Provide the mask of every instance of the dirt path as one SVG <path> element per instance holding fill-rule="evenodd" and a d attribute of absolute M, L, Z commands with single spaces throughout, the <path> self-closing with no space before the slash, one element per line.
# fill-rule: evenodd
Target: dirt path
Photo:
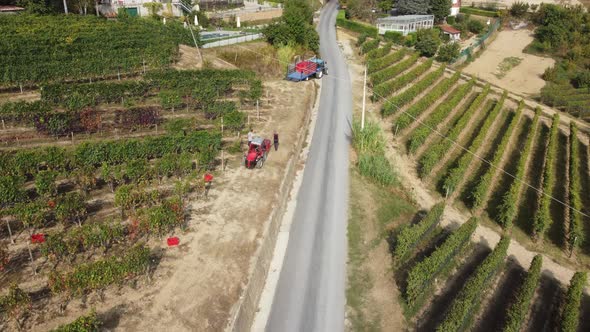
<path fill-rule="evenodd" d="M 419 206 L 425 209 L 429 209 L 441 199 L 439 194 L 428 189 L 427 185 L 420 180 L 416 172 L 416 161 L 405 154 L 403 147 L 398 145 L 394 139 L 393 134 L 390 130 L 384 130 L 387 147 L 387 156 L 391 163 L 395 165 L 403 187 Z M 549 274 L 564 285 L 568 284 L 575 271 L 560 265 L 548 256 L 543 255 L 543 269 L 545 274 Z M 344 33 L 339 33 L 338 37 L 342 42 L 344 52 L 349 63 L 351 79 L 354 82 L 362 82 L 362 69 L 349 42 L 344 42 L 352 38 Z M 527 249 L 515 240 L 511 240 L 507 256 L 513 256 L 515 261 L 527 270 L 532 259 L 537 253 Z M 472 215 L 461 211 L 451 205 L 447 207 L 441 222 L 442 227 L 457 227 L 467 221 Z M 472 241 L 485 243 L 493 248 L 500 239 L 500 235 L 492 229 L 480 224 L 472 237 Z M 381 122 L 379 115 L 374 112 L 368 112 L 368 118 L 377 122 Z M 362 98 L 362 89 L 352 89 L 355 93 L 354 101 Z"/>

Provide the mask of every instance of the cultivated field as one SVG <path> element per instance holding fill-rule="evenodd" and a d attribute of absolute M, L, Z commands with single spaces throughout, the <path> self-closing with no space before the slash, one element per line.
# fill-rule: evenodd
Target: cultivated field
<path fill-rule="evenodd" d="M 126 67 L 110 61 L 108 66 L 93 58 L 84 63 L 69 55 L 84 51 L 73 36 L 57 48 L 66 52 L 36 54 L 31 43 L 21 43 L 30 55 L 31 71 L 5 69 L 0 100 L 0 218 L 0 331 L 24 330 L 46 331 L 71 322 L 93 327 L 100 321 L 104 328 L 131 331 L 174 329 L 183 330 L 220 331 L 226 326 L 249 275 L 250 266 L 265 225 L 279 198 L 276 194 L 285 174 L 285 165 L 296 154 L 295 143 L 305 127 L 305 111 L 313 104 L 315 87 L 312 82 L 295 85 L 282 81 L 262 81 L 253 71 L 238 69 L 173 70 L 201 66 L 185 57 L 195 57 L 195 50 L 178 44 L 184 41 L 163 32 L 161 25 L 136 21 L 110 24 L 100 21 L 101 30 L 134 29 L 145 32 L 150 45 L 160 45 L 144 57 L 130 57 Z M 241 164 L 247 127 L 268 138 L 277 129 L 282 143 L 278 152 L 272 151 L 263 169 L 245 170 Z M 58 18 L 43 38 L 62 40 L 59 27 L 79 24 L 79 37 L 98 45 L 104 37 L 85 30 L 94 18 Z M 112 41 L 102 46 L 104 54 L 133 52 L 135 43 L 126 48 Z M 204 174 L 214 175 L 212 189 L 205 189 Z M 10 38 L 31 41 L 40 36 L 24 34 Z M 227 63 L 221 60 L 210 63 L 223 68 Z M 11 25 L 9 18 L 1 18 L 0 24 Z"/>
<path fill-rule="evenodd" d="M 523 53 L 524 48 L 532 42 L 534 38 L 531 31 L 525 29 L 521 30 L 505 30 L 499 32 L 493 42 L 487 46 L 484 52 L 464 69 L 465 73 L 473 75 L 490 82 L 513 93 L 524 95 L 534 95 L 539 93 L 545 82 L 541 77 L 546 68 L 551 67 L 556 62 L 552 59 Z M 511 59 L 519 59 L 511 63 Z"/>
<path fill-rule="evenodd" d="M 407 219 L 407 225 L 399 228 L 399 216 L 385 223 L 385 228 L 392 227 L 390 246 L 394 261 L 393 274 L 397 291 L 377 285 L 394 296 L 399 292 L 407 326 L 420 331 L 474 330 L 479 331 L 556 329 L 579 321 L 582 331 L 588 324 L 583 318 L 588 311 L 588 299 L 580 292 L 587 282 L 587 275 L 556 265 L 554 259 L 580 270 L 588 269 L 588 242 L 590 221 L 587 217 L 588 178 L 588 137 L 575 126 L 547 116 L 539 110 L 529 109 L 523 102 L 474 81 L 466 81 L 456 73 L 448 73 L 430 61 L 420 59 L 409 50 L 388 50 L 389 44 L 377 49 L 368 41 L 361 46 L 370 75 L 374 104 L 368 108 L 381 113 L 381 123 L 388 139 L 388 156 L 400 174 L 402 186 L 408 190 L 417 204 L 428 211 Z M 551 200 L 550 195 L 566 203 L 570 208 Z M 376 200 L 376 211 L 388 208 Z M 352 77 L 358 77 L 362 70 L 356 70 Z M 466 148 L 469 152 L 458 147 L 453 141 Z M 374 309 L 385 314 L 388 309 Z M 448 138 L 443 140 L 434 130 Z M 567 258 L 573 249 L 573 258 Z"/>

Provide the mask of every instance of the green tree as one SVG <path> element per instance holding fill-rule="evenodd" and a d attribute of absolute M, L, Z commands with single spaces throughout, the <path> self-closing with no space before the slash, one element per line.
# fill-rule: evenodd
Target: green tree
<path fill-rule="evenodd" d="M 443 45 L 439 47 L 438 53 L 436 57 L 436 60 L 440 62 L 445 62 L 449 63 L 458 57 L 460 53 L 460 47 L 459 43 L 453 42 L 452 43 L 448 43 Z"/>
<path fill-rule="evenodd" d="M 429 0 L 398 0 L 396 4 L 396 8 L 397 8 L 399 13 L 404 15 L 419 14 L 428 14 L 430 9 Z"/>
<path fill-rule="evenodd" d="M 388 12 L 392 9 L 393 5 L 393 1 L 391 0 L 383 0 L 385 1 L 380 1 L 378 4 L 378 8 L 383 12 L 387 13 Z"/>
<path fill-rule="evenodd" d="M 278 47 L 288 45 L 292 43 L 303 46 L 315 52 L 319 51 L 319 36 L 312 25 L 313 17 L 313 12 L 307 1 L 295 0 L 288 0 L 284 2 L 283 16 L 277 21 L 267 26 L 263 31 L 268 42 Z"/>
<path fill-rule="evenodd" d="M 480 33 L 484 30 L 485 26 L 484 25 L 481 21 L 477 20 L 469 20 L 467 24 L 467 27 L 469 31 L 475 34 L 479 34 Z"/>
<path fill-rule="evenodd" d="M 527 12 L 529 8 L 529 4 L 524 2 L 518 1 L 512 4 L 509 11 L 512 16 L 516 17 L 520 17 L 524 16 Z"/>
<path fill-rule="evenodd" d="M 422 29 L 417 31 L 417 41 L 415 45 L 415 48 L 422 56 L 431 57 L 435 55 L 441 42 L 438 30 L 434 29 Z"/>
<path fill-rule="evenodd" d="M 430 4 L 431 12 L 434 16 L 436 21 L 438 22 L 442 22 L 451 12 L 452 1 L 450 0 L 430 0 Z"/>

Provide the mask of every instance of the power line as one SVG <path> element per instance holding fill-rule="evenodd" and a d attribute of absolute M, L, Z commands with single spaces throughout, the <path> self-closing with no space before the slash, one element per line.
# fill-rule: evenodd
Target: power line
<path fill-rule="evenodd" d="M 386 98 L 378 94 L 372 89 L 369 86 L 368 88 L 377 98 L 394 107 L 395 109 L 408 116 L 420 125 L 435 133 L 443 139 L 449 141 L 455 146 L 493 168 L 509 176 L 529 188 L 532 189 L 538 193 L 547 197 L 569 209 L 586 217 L 590 217 L 589 215 L 581 211 L 553 196 L 547 194 L 541 189 L 535 187 L 524 180 L 517 177 L 515 175 L 500 167 L 495 165 L 488 160 L 480 156 L 458 142 L 450 138 L 435 128 L 430 126 L 405 110 L 404 110 Z M 256 51 L 237 44 L 232 45 L 234 46 L 265 57 L 273 57 Z M 336 76 L 328 75 L 327 78 L 337 80 L 350 82 L 350 79 L 346 79 Z M 288 64 L 290 62 L 282 61 L 276 57 L 273 58 L 280 64 Z M 325 75 L 323 79 L 327 79 Z"/>

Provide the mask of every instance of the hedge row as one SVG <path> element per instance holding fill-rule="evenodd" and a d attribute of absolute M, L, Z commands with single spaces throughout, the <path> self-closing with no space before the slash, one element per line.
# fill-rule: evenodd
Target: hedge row
<path fill-rule="evenodd" d="M 432 285 L 432 281 L 446 268 L 469 241 L 478 224 L 478 218 L 472 217 L 449 236 L 440 247 L 439 247 L 429 256 L 414 266 L 408 273 L 407 284 L 405 295 L 405 299 L 409 308 L 414 311 L 422 298 L 429 293 L 424 290 L 430 290 Z"/>
<path fill-rule="evenodd" d="M 0 118 L 6 122 L 18 124 L 18 125 L 31 124 L 41 115 L 47 114 L 51 112 L 52 108 L 47 102 L 41 101 L 28 102 L 24 101 L 19 101 L 17 102 L 7 102 L 1 105 L 0 106 Z"/>
<path fill-rule="evenodd" d="M 0 168 L 7 170 L 7 175 L 34 176 L 42 166 L 53 170 L 68 171 L 78 167 L 99 167 L 102 163 L 113 164 L 119 164 L 129 160 L 138 159 L 149 159 L 158 158 L 168 153 L 193 152 L 198 152 L 204 157 L 204 161 L 211 161 L 215 156 L 221 144 L 221 137 L 219 133 L 212 133 L 205 131 L 196 131 L 181 135 L 170 135 L 140 139 L 133 139 L 93 142 L 85 142 L 72 149 L 53 147 L 46 148 L 24 149 L 0 153 Z"/>
<path fill-rule="evenodd" d="M 542 235 L 548 225 L 551 221 L 550 204 L 552 200 L 553 189 L 555 182 L 554 165 L 554 161 L 557 151 L 559 128 L 559 114 L 556 113 L 553 117 L 549 140 L 547 145 L 547 149 L 545 155 L 542 179 L 542 190 L 539 194 L 538 199 L 538 207 L 534 218 L 533 233 L 534 238 L 537 239 Z"/>
<path fill-rule="evenodd" d="M 506 323 L 503 329 L 504 332 L 519 332 L 524 321 L 530 309 L 530 306 L 541 276 L 542 260 L 542 255 L 537 254 L 532 261 L 526 277 L 515 295 L 514 299 L 508 307 L 506 315 L 507 316 Z"/>
<path fill-rule="evenodd" d="M 502 158 L 514 131 L 518 124 L 522 113 L 522 102 L 516 111 L 513 115 L 508 127 L 499 144 L 495 149 L 494 154 L 490 163 L 492 165 L 486 165 L 487 169 L 485 173 L 480 178 L 470 194 L 471 202 L 473 208 L 479 208 L 487 196 L 491 183 L 493 177 Z M 538 120 L 538 116 L 536 114 L 532 128 L 534 129 Z M 530 130 L 529 135 L 535 130 Z M 526 143 L 525 144 L 525 150 L 526 148 Z M 526 142 L 528 142 L 528 137 Z"/>
<path fill-rule="evenodd" d="M 374 38 L 378 38 L 378 31 L 376 27 L 369 25 L 349 20 L 339 15 L 336 20 L 336 25 L 341 27 L 352 31 L 357 33 L 366 34 Z"/>
<path fill-rule="evenodd" d="M 410 107 L 408 109 L 405 113 L 401 114 L 394 123 L 393 127 L 397 130 L 403 130 L 413 122 L 415 118 L 416 118 L 432 105 L 435 104 L 438 99 L 450 90 L 453 85 L 459 80 L 461 73 L 457 72 L 449 78 L 445 79 L 439 83 L 423 97 L 417 102 Z"/>
<path fill-rule="evenodd" d="M 587 272 L 576 272 L 573 276 L 570 282 L 570 285 L 566 294 L 564 307 L 561 316 L 561 325 L 559 329 L 562 332 L 575 332 L 578 330 L 580 310 L 583 290 L 587 282 Z"/>
<path fill-rule="evenodd" d="M 406 47 L 380 58 L 373 59 L 367 60 L 367 73 L 370 75 L 392 64 L 397 62 L 403 58 L 409 51 Z"/>
<path fill-rule="evenodd" d="M 122 256 L 116 255 L 100 260 L 94 262 L 81 264 L 66 272 L 53 271 L 49 276 L 49 287 L 53 293 L 69 292 L 75 294 L 83 294 L 89 291 L 101 289 L 113 284 L 118 283 L 143 273 L 146 273 L 151 263 L 150 250 L 141 244 L 130 249 Z"/>
<path fill-rule="evenodd" d="M 370 51 L 377 50 L 377 49 L 379 46 L 380 40 L 378 39 L 370 39 L 372 40 L 368 40 L 363 43 L 360 48 L 360 53 L 362 54 L 366 54 L 370 52 Z"/>
<path fill-rule="evenodd" d="M 418 53 L 413 53 L 410 57 L 392 66 L 386 68 L 382 70 L 378 71 L 371 75 L 370 80 L 372 85 L 375 86 L 381 83 L 391 79 L 412 66 L 417 62 L 420 56 Z"/>
<path fill-rule="evenodd" d="M 41 99 L 54 105 L 62 105 L 69 109 L 78 109 L 87 106 L 91 106 L 106 103 L 120 103 L 124 98 L 145 96 L 153 86 L 149 81 L 122 81 L 120 82 L 102 82 L 75 84 L 50 84 L 41 87 Z"/>
<path fill-rule="evenodd" d="M 443 322 L 437 327 L 436 331 L 441 332 L 454 332 L 462 330 L 466 328 L 470 325 L 474 315 L 477 311 L 485 293 L 490 290 L 490 283 L 504 261 L 510 241 L 509 237 L 503 236 L 494 249 L 478 267 L 472 276 L 467 281 L 453 302 Z"/>
<path fill-rule="evenodd" d="M 541 108 L 536 108 L 534 118 L 529 132 L 525 141 L 525 145 L 519 157 L 515 174 L 516 179 L 512 179 L 512 182 L 507 192 L 503 195 L 501 203 L 498 207 L 497 222 L 506 228 L 510 228 L 517 212 L 519 198 L 523 185 L 522 179 L 524 180 L 526 163 L 529 155 L 530 155 L 535 134 L 535 130 L 541 113 Z M 518 108 L 521 108 L 523 104 L 522 100 Z"/>
<path fill-rule="evenodd" d="M 448 139 L 444 139 L 437 144 L 429 148 L 419 160 L 419 176 L 422 178 L 426 177 L 439 162 L 442 157 L 448 150 L 459 135 L 464 129 L 471 118 L 475 113 L 486 98 L 490 90 L 490 85 L 488 84 L 471 104 L 467 110 L 463 114 L 453 126 L 447 136 Z"/>
<path fill-rule="evenodd" d="M 570 186 L 569 191 L 570 199 L 569 232 L 568 245 L 572 251 L 576 243 L 582 243 L 584 234 L 582 228 L 582 218 L 581 211 L 583 207 L 581 199 L 581 188 L 580 165 L 579 143 L 577 135 L 578 131 L 576 124 L 572 121 L 570 124 L 570 163 L 569 167 L 570 177 Z"/>
<path fill-rule="evenodd" d="M 430 59 L 417 66 L 405 74 L 377 85 L 373 89 L 373 101 L 377 101 L 381 99 L 389 96 L 415 80 L 421 75 L 430 69 L 434 60 Z"/>
<path fill-rule="evenodd" d="M 453 192 L 464 178 L 467 169 L 473 158 L 473 153 L 475 153 L 484 142 L 486 136 L 492 125 L 501 111 L 505 100 L 507 96 L 507 91 L 504 92 L 501 98 L 496 104 L 490 113 L 488 113 L 486 118 L 481 127 L 480 127 L 476 136 L 471 143 L 468 149 L 471 153 L 464 153 L 458 161 L 455 167 L 450 170 L 447 176 L 444 180 L 443 189 L 449 194 Z"/>
<path fill-rule="evenodd" d="M 445 66 L 443 65 L 436 70 L 429 73 L 419 81 L 414 84 L 410 87 L 401 93 L 387 100 L 384 104 L 382 110 L 382 114 L 385 116 L 395 113 L 395 111 L 411 102 L 414 98 L 424 91 L 429 87 L 444 74 Z"/>
<path fill-rule="evenodd" d="M 469 14 L 480 16 L 491 17 L 499 17 L 500 13 L 497 11 L 490 11 L 482 9 L 467 7 L 461 7 L 460 9 L 460 13 Z"/>
<path fill-rule="evenodd" d="M 381 47 L 367 52 L 365 58 L 369 60 L 372 59 L 376 59 L 381 58 L 387 55 L 390 51 L 393 44 L 389 42 L 387 43 Z"/>
<path fill-rule="evenodd" d="M 434 205 L 425 217 L 418 223 L 411 225 L 406 225 L 399 233 L 396 238 L 395 246 L 393 254 L 397 262 L 401 262 L 405 260 L 412 250 L 419 242 L 422 239 L 437 225 L 441 218 L 445 208 L 445 203 L 439 203 Z"/>
<path fill-rule="evenodd" d="M 420 146 L 422 146 L 432 131 L 431 127 L 436 129 L 449 114 L 464 98 L 467 93 L 471 90 L 475 83 L 473 79 L 468 82 L 454 89 L 448 97 L 441 103 L 437 107 L 424 122 L 424 125 L 417 127 L 410 136 L 407 143 L 409 152 L 414 154 Z"/>

